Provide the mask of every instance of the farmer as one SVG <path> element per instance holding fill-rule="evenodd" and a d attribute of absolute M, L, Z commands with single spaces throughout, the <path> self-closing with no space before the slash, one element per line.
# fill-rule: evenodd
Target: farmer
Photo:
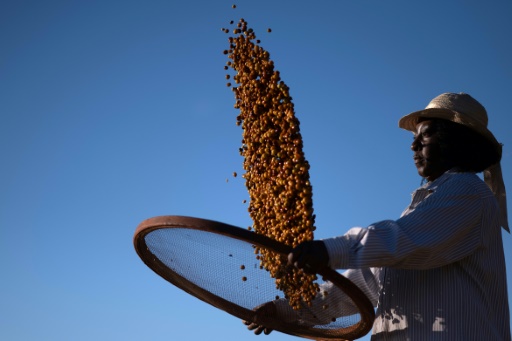
<path fill-rule="evenodd" d="M 314 274 L 325 265 L 337 269 L 350 269 L 344 274 L 362 289 L 377 309 L 371 340 L 511 340 L 505 264 L 501 228 L 508 230 L 505 190 L 500 167 L 502 146 L 487 128 L 487 114 L 485 108 L 467 93 L 444 93 L 433 99 L 424 110 L 414 112 L 400 119 L 398 126 L 414 133 L 411 149 L 418 173 L 427 182 L 414 192 L 411 203 L 397 220 L 384 220 L 364 228 L 355 226 L 342 236 L 322 240 L 305 242 L 294 249 L 289 256 L 289 263 Z M 328 324 L 332 316 L 340 316 L 342 311 L 351 312 L 351 303 L 344 301 L 342 292 L 335 291 L 327 296 L 318 295 L 311 309 L 290 314 L 289 307 L 276 301 L 264 308 L 282 317 L 294 316 L 300 323 L 313 325 Z M 258 334 L 271 332 L 263 326 L 253 323 L 246 323 Z M 483 172 L 484 182 L 475 174 Z"/>

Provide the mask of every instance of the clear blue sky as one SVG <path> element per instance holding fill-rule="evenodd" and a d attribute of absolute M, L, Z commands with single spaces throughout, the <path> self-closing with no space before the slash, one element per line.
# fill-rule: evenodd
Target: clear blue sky
<path fill-rule="evenodd" d="M 1 1 L 0 5 L 0 150 L 3 162 L 0 171 L 0 340 L 237 340 L 256 339 L 237 319 L 194 298 L 161 279 L 142 263 L 132 247 L 132 236 L 140 221 L 156 215 L 186 215 L 211 219 L 245 227 L 251 223 L 243 201 L 248 197 L 242 177 L 232 178 L 233 171 L 243 174 L 240 154 L 241 129 L 235 125 L 234 95 L 226 86 L 224 66 L 228 36 L 220 29 L 243 16 L 261 39 L 293 96 L 310 170 L 319 239 L 341 234 L 353 226 L 365 226 L 380 220 L 398 218 L 420 181 L 411 158 L 411 134 L 397 128 L 397 120 L 406 113 L 424 108 L 430 99 L 444 92 L 468 92 L 488 108 L 490 129 L 505 146 L 502 164 L 506 186 L 512 194 L 512 130 L 511 105 L 512 81 L 512 1 L 345 1 L 113 1 Z M 512 235 L 503 234 L 508 264 L 509 293 L 512 285 Z M 297 338 L 274 332 L 264 340 L 291 340 Z M 508 209 L 512 217 L 510 194 Z"/>

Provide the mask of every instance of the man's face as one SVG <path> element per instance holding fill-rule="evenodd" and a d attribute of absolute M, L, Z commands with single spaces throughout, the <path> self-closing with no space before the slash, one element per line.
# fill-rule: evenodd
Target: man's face
<path fill-rule="evenodd" d="M 436 127 L 435 121 L 427 120 L 418 123 L 416 126 L 416 130 L 411 148 L 414 152 L 413 159 L 419 175 L 425 178 L 429 181 L 433 181 L 450 168 L 447 161 L 442 157 Z"/>

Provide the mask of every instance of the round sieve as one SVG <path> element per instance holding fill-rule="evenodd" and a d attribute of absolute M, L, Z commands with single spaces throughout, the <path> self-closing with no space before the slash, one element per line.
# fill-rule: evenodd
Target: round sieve
<path fill-rule="evenodd" d="M 136 251 L 145 264 L 164 279 L 186 292 L 205 302 L 245 321 L 256 321 L 255 309 L 263 304 L 274 301 L 285 307 L 287 303 L 282 292 L 276 288 L 275 281 L 266 270 L 261 268 L 255 253 L 255 248 L 266 249 L 282 257 L 287 257 L 291 247 L 259 234 L 238 227 L 215 221 L 191 217 L 177 216 L 160 216 L 144 220 L 137 228 L 133 240 Z M 343 301 L 349 301 L 353 311 L 341 311 L 321 323 L 315 324 L 303 318 L 297 318 L 297 312 L 291 309 L 285 309 L 285 315 L 273 316 L 258 316 L 258 323 L 283 333 L 316 340 L 353 340 L 366 334 L 372 327 L 374 316 L 374 308 L 362 291 L 349 280 L 333 269 L 325 268 L 318 272 L 317 282 L 322 289 L 319 295 L 328 294 L 323 288 L 334 288 L 338 296 L 343 296 Z M 300 316 L 317 316 L 319 311 L 305 306 L 299 310 Z"/>

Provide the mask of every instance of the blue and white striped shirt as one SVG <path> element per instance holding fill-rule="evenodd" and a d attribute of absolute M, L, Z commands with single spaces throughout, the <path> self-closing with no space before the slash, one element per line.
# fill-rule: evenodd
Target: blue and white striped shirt
<path fill-rule="evenodd" d="M 376 223 L 366 228 L 354 227 L 342 236 L 324 240 L 330 257 L 330 266 L 337 269 L 350 269 L 344 274 L 364 291 L 377 308 L 372 340 L 511 340 L 505 264 L 497 202 L 487 185 L 476 174 L 448 171 L 437 179 L 414 191 L 411 203 L 397 221 L 387 220 Z M 332 302 L 337 295 L 330 295 L 329 310 L 347 309 L 345 301 Z"/>

